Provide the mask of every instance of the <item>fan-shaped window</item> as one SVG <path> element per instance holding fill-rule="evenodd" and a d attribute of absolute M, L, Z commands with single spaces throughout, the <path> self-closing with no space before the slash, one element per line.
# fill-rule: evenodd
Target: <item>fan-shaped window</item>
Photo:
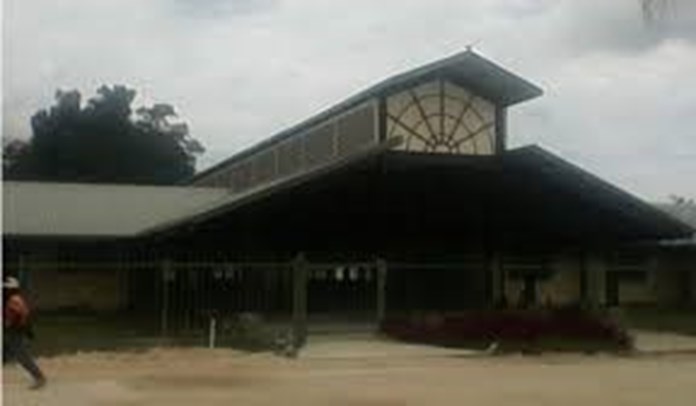
<path fill-rule="evenodd" d="M 462 154 L 493 154 L 495 150 L 495 109 L 493 104 L 471 93 L 459 86 L 443 80 L 439 80 L 417 86 L 388 97 L 387 102 L 387 137 L 401 136 L 405 141 L 400 148 L 410 151 Z"/>

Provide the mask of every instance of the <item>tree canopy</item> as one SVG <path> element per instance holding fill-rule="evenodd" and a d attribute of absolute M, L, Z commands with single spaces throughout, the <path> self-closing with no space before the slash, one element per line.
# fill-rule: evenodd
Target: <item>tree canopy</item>
<path fill-rule="evenodd" d="M 174 184 L 194 174 L 197 157 L 204 152 L 203 146 L 190 135 L 188 126 L 184 123 L 176 121 L 177 115 L 174 107 L 168 104 L 155 104 L 149 107 L 141 107 L 133 111 L 132 104 L 137 92 L 125 86 L 100 86 L 96 95 L 83 104 L 81 94 L 76 90 L 56 92 L 54 105 L 47 109 L 40 110 L 31 117 L 32 138 L 28 141 L 4 139 L 3 148 L 3 173 L 6 179 L 75 182 L 150 184 Z"/>

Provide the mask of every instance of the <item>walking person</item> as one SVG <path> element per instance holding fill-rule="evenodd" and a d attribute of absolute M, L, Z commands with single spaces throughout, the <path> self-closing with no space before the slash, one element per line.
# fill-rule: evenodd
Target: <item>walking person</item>
<path fill-rule="evenodd" d="M 7 277 L 3 283 L 3 355 L 7 358 L 16 360 L 31 376 L 34 381 L 30 388 L 33 389 L 38 389 L 42 387 L 46 384 L 46 377 L 36 363 L 28 348 L 27 339 L 33 337 L 30 311 L 25 299 L 21 294 L 20 285 L 17 279 L 13 277 Z"/>

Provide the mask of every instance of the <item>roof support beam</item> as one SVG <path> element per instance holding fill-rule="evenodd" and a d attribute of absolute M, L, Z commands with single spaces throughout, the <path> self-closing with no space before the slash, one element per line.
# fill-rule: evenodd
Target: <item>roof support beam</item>
<path fill-rule="evenodd" d="M 507 148 L 507 108 L 496 104 L 495 117 L 495 153 L 500 154 L 504 153 Z"/>

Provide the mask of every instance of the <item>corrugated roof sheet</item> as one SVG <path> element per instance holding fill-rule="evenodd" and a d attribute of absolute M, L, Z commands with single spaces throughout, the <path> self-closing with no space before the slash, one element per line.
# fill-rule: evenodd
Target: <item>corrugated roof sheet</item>
<path fill-rule="evenodd" d="M 127 237 L 134 236 L 145 230 L 192 214 L 213 205 L 229 196 L 227 189 L 157 186 L 85 184 L 32 182 L 3 182 L 3 234 L 10 236 L 116 237 Z"/>

